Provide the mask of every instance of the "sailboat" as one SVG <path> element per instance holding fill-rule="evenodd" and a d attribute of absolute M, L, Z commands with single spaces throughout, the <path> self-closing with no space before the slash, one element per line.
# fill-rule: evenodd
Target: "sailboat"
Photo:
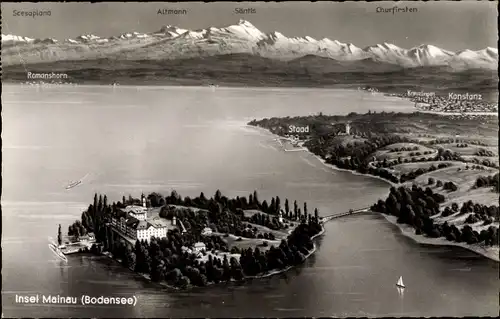
<path fill-rule="evenodd" d="M 220 86 L 214 84 L 209 84 L 209 86 L 212 90 L 214 93 L 216 89 L 217 88 Z"/>
<path fill-rule="evenodd" d="M 400 276 L 398 281 L 397 282 L 396 286 L 399 288 L 405 288 L 405 286 L 403 282 L 402 276 Z"/>

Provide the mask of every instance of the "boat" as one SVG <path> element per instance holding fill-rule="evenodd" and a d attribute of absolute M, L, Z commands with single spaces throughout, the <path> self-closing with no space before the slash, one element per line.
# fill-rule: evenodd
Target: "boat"
<path fill-rule="evenodd" d="M 66 186 L 66 190 L 68 190 L 77 186 L 81 184 L 82 184 L 83 180 L 89 175 L 87 174 L 79 180 L 71 183 L 70 184 Z"/>
<path fill-rule="evenodd" d="M 57 246 L 52 243 L 49 243 L 48 245 L 51 250 L 55 255 L 61 259 L 66 262 L 68 261 L 66 256 L 64 254 Z"/>
<path fill-rule="evenodd" d="M 403 282 L 402 276 L 400 276 L 398 281 L 397 282 L 396 286 L 399 288 L 405 288 L 405 286 Z"/>
<path fill-rule="evenodd" d="M 70 184 L 67 186 L 66 187 L 67 191 L 68 190 L 81 184 L 82 183 L 80 179 L 79 181 L 74 182 Z"/>

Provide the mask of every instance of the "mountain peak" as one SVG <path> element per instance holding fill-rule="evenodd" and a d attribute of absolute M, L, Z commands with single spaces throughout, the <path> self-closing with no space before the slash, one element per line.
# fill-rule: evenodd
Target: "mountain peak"
<path fill-rule="evenodd" d="M 30 38 L 26 37 L 9 34 L 1 34 L 1 37 L 2 43 L 7 41 L 22 42 L 31 42 L 35 40 L 35 39 Z"/>
<path fill-rule="evenodd" d="M 241 25 L 247 27 L 255 28 L 255 26 L 253 24 L 246 20 L 242 19 L 240 19 L 238 23 L 238 25 Z"/>
<path fill-rule="evenodd" d="M 391 43 L 385 42 L 384 41 L 383 46 L 386 48 L 390 50 L 396 50 L 394 51 L 401 50 L 401 48 Z"/>
<path fill-rule="evenodd" d="M 489 52 L 498 56 L 498 49 L 496 48 L 491 47 L 487 47 L 485 50 L 487 51 L 485 52 Z"/>
<path fill-rule="evenodd" d="M 160 28 L 161 29 L 156 32 L 159 33 L 165 33 L 171 30 L 175 30 L 176 28 L 174 26 L 170 25 L 164 25 Z"/>

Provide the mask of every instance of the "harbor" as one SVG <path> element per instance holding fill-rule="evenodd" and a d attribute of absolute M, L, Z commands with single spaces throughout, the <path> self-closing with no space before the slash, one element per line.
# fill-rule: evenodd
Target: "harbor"
<path fill-rule="evenodd" d="M 60 256 L 61 254 L 64 256 L 88 251 L 91 249 L 92 245 L 96 243 L 95 236 L 91 233 L 76 238 L 73 236 L 66 236 L 59 245 L 54 241 L 52 237 L 48 238 L 49 243 L 49 247 L 56 255 Z"/>
<path fill-rule="evenodd" d="M 282 149 L 283 151 L 288 152 L 307 151 L 307 147 L 304 147 L 304 142 L 305 144 L 306 140 L 301 140 L 297 137 L 292 136 L 290 137 L 280 137 L 275 139 L 278 143 Z"/>

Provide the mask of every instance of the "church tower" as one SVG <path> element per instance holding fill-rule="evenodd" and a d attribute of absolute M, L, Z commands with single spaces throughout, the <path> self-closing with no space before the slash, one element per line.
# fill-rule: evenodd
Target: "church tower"
<path fill-rule="evenodd" d="M 346 135 L 350 135 L 350 131 L 351 129 L 350 124 L 348 121 L 345 126 L 345 131 Z"/>
<path fill-rule="evenodd" d="M 143 208 L 147 208 L 145 195 L 143 193 L 141 196 L 142 204 Z"/>

